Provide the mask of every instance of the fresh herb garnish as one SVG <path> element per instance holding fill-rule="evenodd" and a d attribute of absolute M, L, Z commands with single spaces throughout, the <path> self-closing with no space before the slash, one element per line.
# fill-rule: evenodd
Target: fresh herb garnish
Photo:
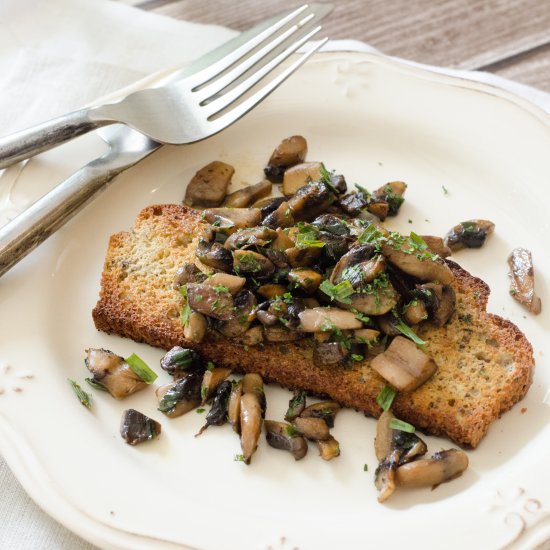
<path fill-rule="evenodd" d="M 298 222 L 298 231 L 295 243 L 297 247 L 316 247 L 320 248 L 325 246 L 325 242 L 321 241 L 317 239 L 319 231 L 315 226 L 301 222 Z"/>
<path fill-rule="evenodd" d="M 321 164 L 320 171 L 321 176 L 320 181 L 329 187 L 330 190 L 337 194 L 339 194 L 338 193 L 332 181 L 332 176 L 331 172 L 328 171 L 324 165 L 325 164 Z"/>
<path fill-rule="evenodd" d="M 360 361 L 364 360 L 364 356 L 363 356 L 359 354 L 351 354 L 351 358 L 355 361 Z"/>
<path fill-rule="evenodd" d="M 91 395 L 85 392 L 75 380 L 67 379 L 71 385 L 75 394 L 78 398 L 82 405 L 83 405 L 89 409 L 91 409 L 92 405 L 92 399 Z"/>
<path fill-rule="evenodd" d="M 205 412 L 205 409 L 203 408 L 197 408 L 196 411 L 196 413 L 201 414 Z"/>
<path fill-rule="evenodd" d="M 363 467 L 363 471 L 366 472 L 368 471 L 368 464 L 365 463 Z"/>
<path fill-rule="evenodd" d="M 352 313 L 354 313 L 356 319 L 366 324 L 370 323 L 371 320 L 370 317 L 369 317 L 355 309 L 351 309 Z"/>
<path fill-rule="evenodd" d="M 444 195 L 448 195 L 449 193 L 448 189 L 444 186 L 446 185 L 443 185 L 441 186 L 443 191 Z"/>
<path fill-rule="evenodd" d="M 377 241 L 383 237 L 383 234 L 378 230 L 374 224 L 370 224 L 370 225 L 366 227 L 358 239 L 359 244 L 365 244 Z"/>
<path fill-rule="evenodd" d="M 212 370 L 215 368 L 215 364 L 212 361 L 208 361 L 207 364 L 207 370 Z"/>
<path fill-rule="evenodd" d="M 299 435 L 299 433 L 297 429 L 292 425 L 287 425 L 285 429 L 286 429 L 286 432 L 289 437 L 295 437 Z"/>
<path fill-rule="evenodd" d="M 214 291 L 219 294 L 220 293 L 229 293 L 230 291 L 228 287 L 224 285 L 218 284 L 220 285 L 214 285 L 213 288 Z"/>
<path fill-rule="evenodd" d="M 239 461 L 244 462 L 244 455 L 242 454 L 235 454 L 234 457 L 234 461 Z"/>
<path fill-rule="evenodd" d="M 184 303 L 180 318 L 181 326 L 186 327 L 189 321 L 189 318 L 191 313 L 191 309 L 188 302 L 187 289 L 186 285 L 179 286 L 179 291 L 180 295 L 184 298 Z"/>
<path fill-rule="evenodd" d="M 150 384 L 156 380 L 158 376 L 153 370 L 149 368 L 147 364 L 138 356 L 134 352 L 132 355 L 125 359 L 126 362 L 134 373 L 142 379 L 145 383 Z"/>
<path fill-rule="evenodd" d="M 387 202 L 389 206 L 389 215 L 396 215 L 398 212 L 405 199 L 402 195 L 395 193 L 389 185 L 384 187 L 384 192 L 381 198 Z"/>
<path fill-rule="evenodd" d="M 378 395 L 376 399 L 378 404 L 384 411 L 388 411 L 390 409 L 394 399 L 397 393 L 397 391 L 388 385 L 385 385 Z"/>
<path fill-rule="evenodd" d="M 336 285 L 332 284 L 329 280 L 324 280 L 318 288 L 332 299 L 345 304 L 349 304 L 352 302 L 350 297 L 355 291 L 352 285 L 349 281 L 343 281 Z"/>
<path fill-rule="evenodd" d="M 106 388 L 95 380 L 90 378 L 85 378 L 85 381 L 92 387 L 97 390 L 104 391 L 108 391 L 107 388 Z"/>
<path fill-rule="evenodd" d="M 392 418 L 390 421 L 389 426 L 392 429 L 398 430 L 410 433 L 414 433 L 416 429 L 415 428 L 414 426 L 404 421 L 400 420 L 396 418 Z"/>
<path fill-rule="evenodd" d="M 426 344 L 426 342 L 416 335 L 412 329 L 401 319 L 399 317 L 399 321 L 394 325 L 397 330 L 406 337 L 413 341 L 416 345 L 422 346 Z"/>

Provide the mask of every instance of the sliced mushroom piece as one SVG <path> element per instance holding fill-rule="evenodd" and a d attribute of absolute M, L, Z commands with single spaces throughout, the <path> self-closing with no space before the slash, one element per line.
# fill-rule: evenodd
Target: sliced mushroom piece
<path fill-rule="evenodd" d="M 478 248 L 482 247 L 486 239 L 494 230 L 495 224 L 489 220 L 477 219 L 472 219 L 455 225 L 446 235 L 444 241 L 445 245 L 455 252 L 464 248 Z"/>
<path fill-rule="evenodd" d="M 190 206 L 213 207 L 218 206 L 222 203 L 226 196 L 228 187 L 234 172 L 234 168 L 230 165 L 220 161 L 214 161 L 199 170 L 192 179 L 187 187 L 184 202 Z"/>
<path fill-rule="evenodd" d="M 272 212 L 263 218 L 262 225 L 273 229 L 290 227 L 290 226 L 294 225 L 295 221 L 292 211 L 288 202 L 284 201 L 279 204 L 279 206 Z"/>
<path fill-rule="evenodd" d="M 232 318 L 226 321 L 219 323 L 217 328 L 219 332 L 228 338 L 235 338 L 243 335 L 249 329 L 251 324 L 254 319 L 254 312 L 256 308 L 257 302 L 255 295 L 251 291 L 244 289 L 235 296 L 233 301 L 234 305 Z"/>
<path fill-rule="evenodd" d="M 111 351 L 100 348 L 90 348 L 86 350 L 87 356 L 85 360 L 86 367 L 93 374 L 92 381 L 103 387 L 115 398 L 121 399 L 146 387 L 147 385 L 131 368 L 125 360 Z"/>
<path fill-rule="evenodd" d="M 323 460 L 330 460 L 339 456 L 340 454 L 340 448 L 339 443 L 332 435 L 328 439 L 324 440 L 316 440 L 315 442 L 319 451 L 320 455 Z"/>
<path fill-rule="evenodd" d="M 156 395 L 159 400 L 159 405 L 158 410 L 162 412 L 167 416 L 171 418 L 177 417 L 182 415 L 197 407 L 201 401 L 201 385 L 203 376 L 199 373 L 191 373 L 185 377 L 160 387 L 156 391 Z"/>
<path fill-rule="evenodd" d="M 307 141 L 301 136 L 292 136 L 283 140 L 273 152 L 268 163 L 264 171 L 267 178 L 274 183 L 278 183 L 282 182 L 285 171 L 290 167 L 303 162 L 307 153 Z"/>
<path fill-rule="evenodd" d="M 187 283 L 187 303 L 192 310 L 210 317 L 224 321 L 232 318 L 234 313 L 233 309 L 234 303 L 231 293 L 222 289 L 216 288 L 205 283 L 199 284 Z"/>
<path fill-rule="evenodd" d="M 320 307 L 318 308 L 306 309 L 299 314 L 301 330 L 305 332 L 331 332 L 336 329 L 345 330 L 350 330 L 362 328 L 362 322 L 357 319 L 354 313 L 334 307 Z"/>
<path fill-rule="evenodd" d="M 214 395 L 219 387 L 231 373 L 231 368 L 215 367 L 205 371 L 202 380 L 200 389 L 201 405 L 206 404 L 209 399 Z"/>
<path fill-rule="evenodd" d="M 196 251 L 196 256 L 202 264 L 221 271 L 231 271 L 233 262 L 233 259 L 230 251 L 226 249 L 222 243 L 221 243 L 200 238 Z"/>
<path fill-rule="evenodd" d="M 269 300 L 276 299 L 274 298 L 280 297 L 287 293 L 288 293 L 288 289 L 284 286 L 280 284 L 268 283 L 258 287 L 257 292 L 259 295 Z"/>
<path fill-rule="evenodd" d="M 417 285 L 417 290 L 419 290 L 421 299 L 425 302 L 429 313 L 430 320 L 437 326 L 442 326 L 446 324 L 454 312 L 456 305 L 456 295 L 452 286 L 433 283 L 428 283 L 421 285 Z"/>
<path fill-rule="evenodd" d="M 403 316 L 405 321 L 410 325 L 414 325 L 419 323 L 428 318 L 428 311 L 423 301 L 418 299 L 415 299 L 405 305 L 403 309 Z"/>
<path fill-rule="evenodd" d="M 177 290 L 182 286 L 188 283 L 202 283 L 206 279 L 207 275 L 197 268 L 193 263 L 187 263 L 177 270 L 174 280 L 174 288 Z"/>
<path fill-rule="evenodd" d="M 452 251 L 445 243 L 443 238 L 437 236 L 423 235 L 421 237 L 427 245 L 429 250 L 433 253 L 436 254 L 442 258 L 446 258 L 452 255 Z"/>
<path fill-rule="evenodd" d="M 376 457 L 379 462 L 381 462 L 390 455 L 393 449 L 392 443 L 394 430 L 390 427 L 390 423 L 395 417 L 391 411 L 389 410 L 383 411 L 378 419 L 376 427 L 376 434 L 374 444 Z"/>
<path fill-rule="evenodd" d="M 288 274 L 288 280 L 298 286 L 302 290 L 307 293 L 310 294 L 316 291 L 322 281 L 322 275 L 314 270 L 307 268 L 294 268 Z"/>
<path fill-rule="evenodd" d="M 239 340 L 246 346 L 254 346 L 258 345 L 262 343 L 264 339 L 264 331 L 262 326 L 257 325 L 248 329 L 242 336 Z"/>
<path fill-rule="evenodd" d="M 246 283 L 246 278 L 233 275 L 225 273 L 214 273 L 203 282 L 215 289 L 219 288 L 227 289 L 232 295 L 238 294 Z"/>
<path fill-rule="evenodd" d="M 228 403 L 232 388 L 232 383 L 228 380 L 224 380 L 218 387 L 215 394 L 210 411 L 206 414 L 206 423 L 200 430 L 195 437 L 200 435 L 211 425 L 221 426 L 228 420 Z"/>
<path fill-rule="evenodd" d="M 350 278 L 353 275 L 350 269 L 360 263 L 370 260 L 375 255 L 375 246 L 371 244 L 367 244 L 352 248 L 352 249 L 341 257 L 335 266 L 331 274 L 330 280 L 333 284 L 337 284 L 343 280 L 344 280 L 343 276 L 347 271 Z"/>
<path fill-rule="evenodd" d="M 371 343 L 377 340 L 380 335 L 380 331 L 373 329 L 360 329 L 354 331 L 353 336 L 354 340 L 360 343 Z"/>
<path fill-rule="evenodd" d="M 161 368 L 174 377 L 180 377 L 189 373 L 190 372 L 204 372 L 204 367 L 199 356 L 196 351 L 188 348 L 184 348 L 180 346 L 174 346 L 161 358 L 160 363 Z"/>
<path fill-rule="evenodd" d="M 295 390 L 292 398 L 290 399 L 287 411 L 285 414 L 285 420 L 290 421 L 294 420 L 297 417 L 305 410 L 306 406 L 306 400 L 307 392 L 299 390 Z"/>
<path fill-rule="evenodd" d="M 352 241 L 351 237 L 340 236 L 324 231 L 320 231 L 317 237 L 318 240 L 324 243 L 323 252 L 328 259 L 332 261 L 337 261 L 345 254 L 349 251 L 349 248 Z"/>
<path fill-rule="evenodd" d="M 419 457 L 427 453 L 427 446 L 425 442 L 414 433 L 410 433 L 402 430 L 393 430 L 393 446 L 403 451 L 399 464 L 401 465 L 416 459 Z"/>
<path fill-rule="evenodd" d="M 413 248 L 405 243 L 398 249 L 389 244 L 382 244 L 382 252 L 391 263 L 406 273 L 415 277 L 423 281 L 437 281 L 442 284 L 449 284 L 454 280 L 454 276 L 448 265 L 442 259 L 432 259 L 425 257 L 418 258 Z"/>
<path fill-rule="evenodd" d="M 396 488 L 396 475 L 400 454 L 401 454 L 399 450 L 393 450 L 386 458 L 382 460 L 378 466 L 375 473 L 375 485 L 379 492 L 378 501 L 381 503 L 385 502 L 393 493 Z"/>
<path fill-rule="evenodd" d="M 219 218 L 230 220 L 236 229 L 251 228 L 260 224 L 261 220 L 261 213 L 259 209 L 253 208 L 237 208 L 221 207 L 205 210 L 203 214 L 204 218 L 208 223 L 215 224 Z"/>
<path fill-rule="evenodd" d="M 196 312 L 191 312 L 183 329 L 184 339 L 195 344 L 201 342 L 205 337 L 208 326 L 206 318 L 203 314 Z"/>
<path fill-rule="evenodd" d="M 404 196 L 407 186 L 403 181 L 392 181 L 382 186 L 373 192 L 373 198 L 387 202 L 389 207 L 388 215 L 393 216 L 397 215 L 400 208 L 404 201 Z"/>
<path fill-rule="evenodd" d="M 312 441 L 325 440 L 329 439 L 330 435 L 329 428 L 325 421 L 321 418 L 317 417 L 304 417 L 298 416 L 292 422 L 292 424 L 301 435 Z"/>
<path fill-rule="evenodd" d="M 345 237 L 349 237 L 351 233 L 347 223 L 342 218 L 332 214 L 323 214 L 314 219 L 311 224 L 320 230 L 335 235 Z"/>
<path fill-rule="evenodd" d="M 402 336 L 396 336 L 392 341 L 386 351 L 374 358 L 371 362 L 371 367 L 385 379 L 395 388 L 400 391 L 412 391 L 417 388 L 425 382 L 434 374 L 437 369 L 435 361 L 422 351 L 410 340 Z"/>
<path fill-rule="evenodd" d="M 362 192 L 358 191 L 344 196 L 339 198 L 337 203 L 340 208 L 347 214 L 351 216 L 356 216 L 364 209 L 368 206 L 369 202 L 369 197 Z"/>
<path fill-rule="evenodd" d="M 463 451 L 455 449 L 450 449 L 434 453 L 430 459 L 418 459 L 398 467 L 396 473 L 396 482 L 401 487 L 434 487 L 444 482 L 449 481 L 461 475 L 468 468 L 468 456 Z"/>
<path fill-rule="evenodd" d="M 325 183 L 318 181 L 313 181 L 297 190 L 296 194 L 287 202 L 291 212 L 291 216 L 296 221 L 308 221 L 313 219 L 325 211 L 328 206 L 333 203 L 336 197 L 332 191 Z M 294 225 L 293 221 L 290 225 Z"/>
<path fill-rule="evenodd" d="M 349 354 L 349 350 L 344 347 L 338 342 L 326 342 L 315 345 L 313 356 L 314 364 L 326 366 L 341 363 Z"/>
<path fill-rule="evenodd" d="M 281 251 L 285 251 L 286 249 L 291 248 L 295 246 L 295 242 L 290 237 L 287 233 L 288 230 L 277 229 L 277 238 L 273 241 L 272 246 L 273 249 Z"/>
<path fill-rule="evenodd" d="M 379 328 L 382 333 L 388 336 L 397 336 L 402 334 L 400 330 L 397 327 L 399 320 L 392 311 L 380 316 L 376 316 L 375 320 Z"/>
<path fill-rule="evenodd" d="M 308 406 L 298 415 L 302 418 L 320 418 L 326 423 L 329 428 L 333 429 L 336 415 L 341 408 L 339 404 L 333 401 L 323 401 Z"/>
<path fill-rule="evenodd" d="M 358 292 L 349 296 L 350 303 L 339 303 L 340 307 L 347 309 L 356 310 L 363 314 L 380 316 L 392 310 L 398 302 L 399 296 L 393 287 L 390 282 L 385 288 L 380 287 L 376 287 L 366 292 Z"/>
<path fill-rule="evenodd" d="M 261 375 L 254 373 L 248 373 L 243 376 L 242 382 L 242 388 L 243 394 L 247 393 L 251 393 L 255 394 L 258 398 L 260 405 L 262 413 L 262 418 L 265 417 L 266 405 L 266 400 L 263 382 Z"/>
<path fill-rule="evenodd" d="M 228 409 L 227 414 L 229 422 L 235 432 L 240 434 L 240 412 L 242 392 L 242 381 L 237 382 L 233 382 L 231 392 L 228 401 Z"/>
<path fill-rule="evenodd" d="M 272 188 L 272 183 L 268 180 L 264 180 L 254 185 L 248 186 L 229 194 L 226 198 L 223 204 L 227 207 L 238 208 L 244 208 L 248 207 L 257 201 L 271 194 Z"/>
<path fill-rule="evenodd" d="M 285 254 L 290 265 L 294 268 L 311 266 L 321 255 L 322 249 L 318 247 L 292 247 L 285 250 Z"/>
<path fill-rule="evenodd" d="M 310 162 L 298 164 L 284 171 L 283 186 L 282 190 L 284 195 L 288 197 L 293 195 L 301 188 L 313 181 L 318 181 L 321 177 L 321 170 L 323 166 L 321 162 Z"/>
<path fill-rule="evenodd" d="M 256 317 L 263 325 L 267 327 L 271 327 L 275 325 L 279 322 L 279 318 L 275 315 L 269 312 L 264 310 L 258 309 L 256 312 Z"/>
<path fill-rule="evenodd" d="M 511 270 L 510 275 L 510 293 L 512 297 L 532 313 L 537 314 L 541 313 L 541 299 L 536 295 L 535 291 L 534 270 L 531 251 L 521 248 L 516 248 L 511 253 L 508 259 L 508 263 Z"/>
<path fill-rule="evenodd" d="M 295 429 L 290 425 L 283 422 L 279 422 L 270 420 L 265 420 L 266 439 L 269 445 L 275 448 L 288 451 L 292 454 L 296 461 L 304 457 L 307 453 L 308 448 L 306 440 L 301 435 L 297 434 Z"/>
<path fill-rule="evenodd" d="M 138 411 L 134 409 L 128 409 L 123 412 L 120 431 L 122 437 L 129 445 L 134 445 L 156 438 L 161 432 L 161 424 Z"/>
<path fill-rule="evenodd" d="M 252 246 L 267 246 L 277 237 L 277 233 L 273 230 L 267 227 L 261 226 L 245 229 L 240 229 L 228 237 L 224 244 L 224 248 L 228 250 L 233 250 L 240 249 Z"/>
<path fill-rule="evenodd" d="M 261 432 L 263 420 L 262 417 L 262 409 L 257 394 L 253 393 L 243 393 L 240 404 L 240 418 L 241 440 L 241 446 L 243 453 L 243 460 L 247 465 L 250 464 L 251 458 L 257 448 Z"/>
<path fill-rule="evenodd" d="M 384 200 L 376 199 L 371 199 L 366 209 L 372 214 L 373 214 L 383 222 L 389 214 L 391 209 L 389 203 Z"/>
<path fill-rule="evenodd" d="M 308 148 L 306 139 L 302 136 L 298 135 L 294 135 L 284 139 L 282 141 L 273 152 L 269 160 L 268 165 L 288 167 L 301 163 L 305 160 Z"/>
<path fill-rule="evenodd" d="M 253 204 L 252 207 L 260 209 L 263 221 L 265 218 L 276 210 L 287 199 L 283 196 L 279 196 L 277 197 L 269 197 L 261 200 Z"/>
<path fill-rule="evenodd" d="M 275 266 L 266 256 L 250 250 L 235 250 L 233 253 L 233 268 L 236 272 L 257 277 L 269 277 L 275 270 Z"/>

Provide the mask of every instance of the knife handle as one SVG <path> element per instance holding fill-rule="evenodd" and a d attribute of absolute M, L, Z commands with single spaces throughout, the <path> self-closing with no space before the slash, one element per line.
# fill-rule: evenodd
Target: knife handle
<path fill-rule="evenodd" d="M 60 144 L 114 121 L 96 116 L 96 109 L 82 109 L 58 117 L 45 122 L 7 136 L 0 139 L 0 169 L 22 160 L 27 159 Z"/>
<path fill-rule="evenodd" d="M 110 150 L 104 155 L 87 164 L 61 183 L 0 229 L 0 277 L 69 220 L 122 171 L 131 166 L 139 159 L 122 155 L 116 151 Z"/>

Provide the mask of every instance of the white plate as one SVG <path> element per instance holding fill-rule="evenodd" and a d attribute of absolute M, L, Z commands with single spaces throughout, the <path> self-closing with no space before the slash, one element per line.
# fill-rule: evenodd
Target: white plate
<path fill-rule="evenodd" d="M 547 309 L 538 317 L 529 316 L 508 296 L 506 256 L 514 246 L 531 248 L 538 273 L 538 289 L 545 307 L 550 303 L 546 275 L 550 270 L 547 248 L 547 191 L 550 172 L 550 119 L 535 107 L 501 90 L 412 68 L 374 54 L 331 53 L 316 56 L 265 103 L 231 129 L 207 141 L 187 147 L 166 147 L 121 177 L 102 196 L 0 281 L 0 450 L 27 491 L 52 516 L 88 540 L 106 548 L 309 549 L 404 547 L 462 549 L 538 548 L 550 541 L 550 424 L 550 407 L 543 402 L 550 383 Z M 194 413 L 170 421 L 157 411 L 152 389 L 119 402 L 97 391 L 92 413 L 80 405 L 65 379 L 85 380 L 84 348 L 103 346 L 126 356 L 134 351 L 155 367 L 162 354 L 159 350 L 96 332 L 90 313 L 96 301 L 108 235 L 131 226 L 138 211 L 147 204 L 181 201 L 186 183 L 198 168 L 215 158 L 225 160 L 236 166 L 236 183 L 256 183 L 272 149 L 282 137 L 296 133 L 306 135 L 310 146 L 309 159 L 319 159 L 370 189 L 395 178 L 408 181 L 407 200 L 394 226 L 403 229 L 442 235 L 455 222 L 479 216 L 495 221 L 496 231 L 483 250 L 460 253 L 456 259 L 493 288 L 488 310 L 512 319 L 529 337 L 534 346 L 537 365 L 533 386 L 525 400 L 495 423 L 478 449 L 469 453 L 471 466 L 462 478 L 433 490 L 398 491 L 385 506 L 377 503 L 373 479 L 376 462 L 373 449 L 374 421 L 347 409 L 339 415 L 333 435 L 341 442 L 342 457 L 325 464 L 313 449 L 301 462 L 262 443 L 250 466 L 234 461 L 240 443 L 229 427 L 211 428 L 199 438 L 193 438 L 205 416 Z M 34 194 L 64 177 L 103 147 L 93 135 L 38 158 L 23 173 L 15 193 L 30 189 Z M 121 411 L 132 406 L 161 421 L 164 430 L 159 440 L 134 448 L 124 444 L 118 432 Z M 268 417 L 282 418 L 290 395 L 284 390 L 268 388 Z M 444 440 L 428 437 L 431 452 L 451 445 Z M 160 385 L 169 378 L 157 368 Z"/>

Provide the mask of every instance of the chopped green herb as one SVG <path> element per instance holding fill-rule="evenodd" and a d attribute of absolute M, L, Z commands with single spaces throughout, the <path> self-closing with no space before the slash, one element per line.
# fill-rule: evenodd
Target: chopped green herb
<path fill-rule="evenodd" d="M 352 359 L 355 361 L 360 361 L 364 360 L 364 356 L 363 356 L 359 354 L 351 354 Z"/>
<path fill-rule="evenodd" d="M 343 281 L 336 285 L 332 284 L 329 280 L 324 280 L 318 288 L 332 299 L 342 303 L 347 304 L 351 303 L 350 297 L 355 291 L 352 285 L 349 281 Z"/>
<path fill-rule="evenodd" d="M 290 305 L 293 301 L 293 297 L 291 293 L 289 292 L 286 293 L 282 295 L 284 296 L 282 297 L 284 302 Z"/>
<path fill-rule="evenodd" d="M 89 385 L 95 389 L 102 391 L 108 391 L 105 387 L 93 379 L 89 378 L 85 378 L 85 380 Z"/>
<path fill-rule="evenodd" d="M 367 472 L 368 470 L 368 464 L 364 464 L 363 469 L 363 471 Z"/>
<path fill-rule="evenodd" d="M 239 461 L 243 462 L 244 460 L 244 455 L 242 454 L 235 454 L 234 457 L 234 461 Z"/>
<path fill-rule="evenodd" d="M 290 437 L 295 437 L 299 435 L 300 435 L 297 429 L 292 425 L 287 425 L 286 428 L 287 435 Z"/>
<path fill-rule="evenodd" d="M 205 409 L 203 408 L 197 408 L 196 411 L 196 413 L 201 414 L 205 412 Z"/>
<path fill-rule="evenodd" d="M 463 323 L 470 324 L 472 323 L 472 315 L 470 314 L 459 315 L 459 320 L 463 322 Z"/>
<path fill-rule="evenodd" d="M 363 232 L 358 239 L 359 244 L 365 244 L 377 241 L 383 237 L 383 234 L 378 230 L 374 224 L 370 224 L 372 225 L 367 226 Z"/>
<path fill-rule="evenodd" d="M 444 195 L 448 195 L 449 193 L 448 189 L 443 185 L 442 184 L 442 188 Z"/>
<path fill-rule="evenodd" d="M 401 319 L 399 319 L 399 322 L 395 324 L 395 328 L 403 335 L 411 340 L 416 344 L 420 346 L 425 345 L 426 342 L 417 336 L 411 328 Z"/>
<path fill-rule="evenodd" d="M 388 411 L 390 409 L 394 399 L 397 393 L 395 389 L 394 389 L 388 385 L 385 385 L 378 395 L 376 399 L 377 403 L 384 411 Z"/>
<path fill-rule="evenodd" d="M 366 324 L 370 323 L 371 319 L 367 316 L 361 312 L 360 312 L 355 309 L 350 310 L 354 313 L 356 319 Z"/>
<path fill-rule="evenodd" d="M 515 289 L 510 289 L 509 291 L 510 295 L 516 295 L 518 291 Z"/>
<path fill-rule="evenodd" d="M 220 293 L 229 293 L 230 291 L 228 287 L 224 285 L 218 284 L 220 285 L 214 285 L 213 288 L 214 291 L 219 294 Z"/>
<path fill-rule="evenodd" d="M 396 418 L 394 418 L 390 420 L 389 427 L 392 429 L 398 430 L 410 433 L 414 433 L 416 428 L 412 425 L 404 421 L 400 420 Z"/>
<path fill-rule="evenodd" d="M 215 364 L 211 361 L 208 361 L 207 364 L 207 369 L 209 370 L 213 370 L 215 368 Z"/>
<path fill-rule="evenodd" d="M 216 310 L 219 306 L 219 299 L 215 299 L 212 304 L 211 307 L 212 310 Z"/>
<path fill-rule="evenodd" d="M 191 312 L 191 309 L 188 303 L 187 293 L 187 289 L 186 285 L 179 286 L 179 291 L 180 295 L 184 298 L 184 303 L 180 318 L 181 324 L 183 327 L 187 326 Z"/>
<path fill-rule="evenodd" d="M 329 189 L 335 193 L 337 193 L 337 191 L 332 181 L 332 176 L 331 172 L 328 171 L 324 165 L 325 164 L 321 164 L 320 171 L 321 176 L 320 181 L 329 187 Z"/>
<path fill-rule="evenodd" d="M 381 198 L 386 201 L 389 205 L 389 215 L 396 215 L 404 201 L 405 200 L 403 196 L 398 194 L 394 192 L 389 185 L 384 187 L 384 194 Z"/>
<path fill-rule="evenodd" d="M 325 246 L 324 242 L 317 239 L 319 231 L 315 226 L 307 224 L 303 222 L 298 222 L 298 232 L 296 236 L 296 246 L 301 247 L 315 247 L 320 248 Z"/>
<path fill-rule="evenodd" d="M 138 356 L 134 352 L 132 355 L 125 359 L 126 363 L 130 366 L 131 370 L 145 382 L 145 383 L 150 384 L 156 380 L 158 376 L 154 371 L 150 369 L 146 363 Z"/>
<path fill-rule="evenodd" d="M 239 268 L 244 271 L 249 273 L 253 273 L 261 271 L 262 267 L 260 263 L 253 253 L 249 252 L 248 253 L 244 252 L 235 257 Z"/>
<path fill-rule="evenodd" d="M 412 219 L 408 219 L 408 223 L 411 224 L 413 223 L 413 220 Z"/>
<path fill-rule="evenodd" d="M 67 379 L 71 385 L 75 393 L 82 405 L 83 405 L 89 409 L 91 409 L 92 405 L 92 399 L 91 395 L 82 390 L 80 386 L 75 380 Z"/>

